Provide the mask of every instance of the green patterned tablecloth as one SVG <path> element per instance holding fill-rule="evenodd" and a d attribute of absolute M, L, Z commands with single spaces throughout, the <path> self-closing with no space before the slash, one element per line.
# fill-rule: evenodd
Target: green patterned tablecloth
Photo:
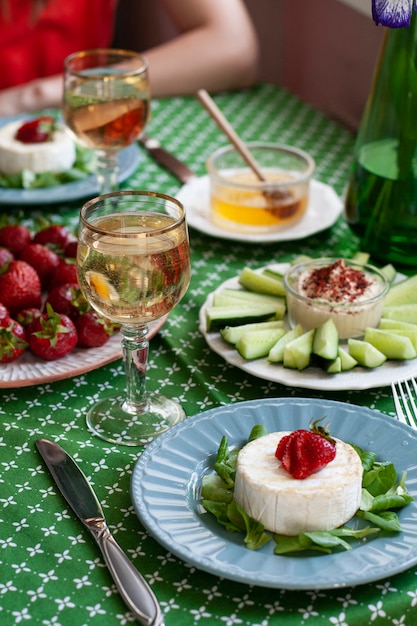
<path fill-rule="evenodd" d="M 0 623 L 4 626 L 26 623 L 45 626 L 124 625 L 133 621 L 117 592 L 97 550 L 56 489 L 34 446 L 36 438 L 46 437 L 60 443 L 77 461 L 93 484 L 115 536 L 153 588 L 160 601 L 167 626 L 213 625 L 356 626 L 391 624 L 413 626 L 417 623 L 417 568 L 365 586 L 324 591 L 299 592 L 248 586 L 207 574 L 177 559 L 148 535 L 135 514 L 129 492 L 131 475 L 141 449 L 113 446 L 89 434 L 85 424 L 85 412 L 93 401 L 115 390 L 123 391 L 124 375 L 121 360 L 96 370 L 64 381 L 0 390 Z M 211 238 L 190 228 L 193 273 L 188 293 L 151 344 L 148 387 L 180 399 L 189 417 L 222 404 L 265 397 L 324 397 L 369 407 L 394 417 L 394 407 L 390 388 L 340 392 L 332 391 L 331 378 L 326 393 L 292 388 L 257 379 L 229 365 L 208 348 L 198 329 L 198 312 L 207 295 L 226 279 L 236 275 L 245 263 L 257 268 L 272 261 L 287 261 L 300 254 L 349 255 L 358 249 L 358 243 L 340 216 L 332 228 L 303 240 L 265 245 L 245 244 Z M 317 161 L 316 179 L 332 185 L 341 196 L 347 180 L 354 140 L 344 129 L 275 86 L 263 85 L 247 91 L 218 95 L 215 99 L 245 140 L 282 141 L 308 150 Z M 174 98 L 155 102 L 148 131 L 202 176 L 205 172 L 205 159 L 214 149 L 227 142 L 194 98 Z M 123 186 L 158 190 L 174 195 L 181 188 L 179 182 L 144 153 L 137 171 Z M 39 209 L 75 225 L 78 219 L 79 203 Z M 40 208 L 23 209 L 28 219 Z"/>

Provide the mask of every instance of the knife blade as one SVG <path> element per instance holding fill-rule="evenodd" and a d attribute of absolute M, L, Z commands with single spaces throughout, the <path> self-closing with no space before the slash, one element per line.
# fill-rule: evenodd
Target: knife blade
<path fill-rule="evenodd" d="M 109 529 L 100 504 L 89 482 L 81 470 L 69 454 L 58 445 L 43 438 L 36 441 L 36 446 L 51 474 L 58 488 L 76 515 L 94 538 L 102 553 L 107 566 L 123 599 L 137 620 L 145 626 L 164 626 L 161 610 L 155 595 L 145 580 L 125 554 L 112 535 Z"/>
<path fill-rule="evenodd" d="M 141 135 L 139 141 L 146 149 L 155 160 L 157 162 L 170 172 L 176 176 L 183 184 L 193 179 L 197 176 L 183 163 L 173 155 L 163 148 L 158 140 L 149 137 L 145 135 Z"/>

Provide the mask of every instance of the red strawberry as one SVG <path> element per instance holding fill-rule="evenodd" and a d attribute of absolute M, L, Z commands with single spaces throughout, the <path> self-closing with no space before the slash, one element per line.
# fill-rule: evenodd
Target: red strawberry
<path fill-rule="evenodd" d="M 39 243 L 43 245 L 47 245 L 48 244 L 64 250 L 69 240 L 69 233 L 66 227 L 62 225 L 50 225 L 36 232 L 33 239 L 34 243 Z"/>
<path fill-rule="evenodd" d="M 18 260 L 13 260 L 7 265 L 0 269 L 0 300 L 9 311 L 12 318 L 22 309 L 30 307 L 40 308 L 41 304 L 41 285 L 39 277 L 35 269 L 25 262 Z"/>
<path fill-rule="evenodd" d="M 39 276 L 41 282 L 42 288 L 46 288 L 55 269 L 58 267 L 60 260 L 59 256 L 51 249 L 39 243 L 31 243 L 24 248 L 19 257 L 20 260 L 26 262 L 36 270 Z"/>
<path fill-rule="evenodd" d="M 33 320 L 27 330 L 27 338 L 30 348 L 34 354 L 45 360 L 55 360 L 63 357 L 71 352 L 77 343 L 77 332 L 74 324 L 68 316 L 61 314 L 55 313 L 52 308 L 48 305 L 45 313 Z"/>
<path fill-rule="evenodd" d="M 78 240 L 70 240 L 65 247 L 64 252 L 65 257 L 75 259 L 77 255 Z"/>
<path fill-rule="evenodd" d="M 327 427 L 322 427 L 317 424 L 322 420 L 317 420 L 310 426 L 310 430 L 301 429 L 293 432 L 283 437 L 278 444 L 275 455 L 282 462 L 282 467 L 292 475 L 295 479 L 304 479 L 318 471 L 332 461 L 336 455 L 336 442 L 330 437 Z"/>
<path fill-rule="evenodd" d="M 114 323 L 102 317 L 96 312 L 91 309 L 79 316 L 75 323 L 78 336 L 78 344 L 80 347 L 89 348 L 98 347 L 104 345 L 109 339 L 113 335 L 119 331 L 120 325 Z"/>
<path fill-rule="evenodd" d="M 83 312 L 85 312 L 89 307 L 88 303 L 81 291 L 77 283 L 63 283 L 51 289 L 47 296 L 46 303 L 49 303 L 55 312 L 64 314 L 74 320 Z"/>
<path fill-rule="evenodd" d="M 43 143 L 52 139 L 55 121 L 51 116 L 41 116 L 41 117 L 24 122 L 18 129 L 15 136 L 17 140 L 23 143 Z"/>
<path fill-rule="evenodd" d="M 34 319 L 42 315 L 42 311 L 38 308 L 28 308 L 22 310 L 17 314 L 16 319 L 24 328 L 27 328 Z"/>
<path fill-rule="evenodd" d="M 9 325 L 6 327 L 0 325 L 0 363 L 8 363 L 15 360 L 21 356 L 28 346 L 25 329 L 15 320 L 11 320 Z"/>
<path fill-rule="evenodd" d="M 66 283 L 71 283 L 75 284 L 78 283 L 78 279 L 77 274 L 76 265 L 73 261 L 66 259 L 61 259 L 59 264 L 52 274 L 49 286 L 50 290 L 58 285 Z"/>
<path fill-rule="evenodd" d="M 8 263 L 14 259 L 14 257 L 12 253 L 9 249 L 1 247 L 0 248 L 0 268 L 7 263 Z"/>
<path fill-rule="evenodd" d="M 0 246 L 5 247 L 15 256 L 18 256 L 23 249 L 30 243 L 32 237 L 30 231 L 26 226 L 19 224 L 9 224 L 0 228 Z"/>
<path fill-rule="evenodd" d="M 1 302 L 0 305 L 0 327 L 8 327 L 11 321 L 10 315 L 8 309 Z"/>

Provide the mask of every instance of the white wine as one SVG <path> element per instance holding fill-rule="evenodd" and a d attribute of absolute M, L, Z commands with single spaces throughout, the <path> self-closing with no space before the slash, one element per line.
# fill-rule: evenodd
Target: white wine
<path fill-rule="evenodd" d="M 145 212 L 111 214 L 97 219 L 91 222 L 93 230 L 81 229 L 77 253 L 78 273 L 81 288 L 92 305 L 101 315 L 115 322 L 127 325 L 143 325 L 161 317 L 172 309 L 183 296 L 188 286 L 190 278 L 189 246 L 185 222 L 179 223 L 172 217 L 161 213 Z"/>

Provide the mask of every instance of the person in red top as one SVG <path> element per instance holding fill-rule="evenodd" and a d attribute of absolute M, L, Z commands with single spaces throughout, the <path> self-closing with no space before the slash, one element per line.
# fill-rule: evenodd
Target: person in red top
<path fill-rule="evenodd" d="M 64 57 L 78 50 L 111 46 L 118 0 L 0 0 L 0 116 L 12 115 L 60 105 L 62 94 L 62 74 Z M 148 62 L 153 97 L 190 94 L 203 87 L 210 91 L 243 87 L 253 84 L 257 77 L 258 65 L 258 43 L 252 23 L 241 0 L 162 0 L 180 34 L 166 43 L 143 52 Z M 143 0 L 145 11 L 148 0 Z"/>

